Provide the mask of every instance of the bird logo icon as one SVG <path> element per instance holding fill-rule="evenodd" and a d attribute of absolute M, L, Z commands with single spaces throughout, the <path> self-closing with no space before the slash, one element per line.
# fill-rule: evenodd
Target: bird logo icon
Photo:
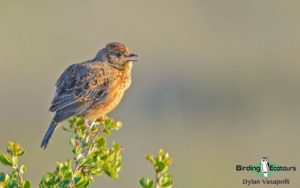
<path fill-rule="evenodd" d="M 266 157 L 262 157 L 261 160 L 261 172 L 263 173 L 264 177 L 268 177 L 268 175 L 270 168 L 269 170 L 269 165 L 268 158 Z"/>

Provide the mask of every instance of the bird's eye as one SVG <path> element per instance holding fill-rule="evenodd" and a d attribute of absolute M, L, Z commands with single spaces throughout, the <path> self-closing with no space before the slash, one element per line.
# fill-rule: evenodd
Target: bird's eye
<path fill-rule="evenodd" d="M 123 55 L 120 53 L 116 53 L 117 58 L 118 57 L 121 57 Z"/>

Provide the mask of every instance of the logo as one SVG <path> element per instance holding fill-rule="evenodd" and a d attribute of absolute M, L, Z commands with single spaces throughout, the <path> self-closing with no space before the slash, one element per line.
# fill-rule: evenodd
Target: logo
<path fill-rule="evenodd" d="M 277 179 L 270 179 L 269 177 L 276 173 L 280 173 L 284 176 L 288 175 L 288 173 L 291 173 L 296 171 L 296 166 L 290 165 L 280 165 L 276 163 L 269 161 L 267 157 L 262 157 L 259 162 L 249 165 L 242 165 L 240 164 L 236 165 L 236 171 L 239 172 L 250 172 L 254 173 L 262 178 L 263 179 L 244 179 L 243 178 L 242 183 L 247 185 L 258 184 L 277 184 L 275 185 L 284 184 L 290 184 L 290 182 L 289 178 Z"/>
<path fill-rule="evenodd" d="M 264 177 L 268 177 L 269 169 L 269 163 L 267 157 L 263 157 L 261 160 L 261 172 L 263 173 Z"/>

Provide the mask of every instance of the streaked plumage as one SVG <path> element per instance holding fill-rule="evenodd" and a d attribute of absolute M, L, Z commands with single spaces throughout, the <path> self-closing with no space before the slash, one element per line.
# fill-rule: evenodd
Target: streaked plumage
<path fill-rule="evenodd" d="M 41 147 L 46 148 L 50 138 L 59 123 L 73 116 L 77 115 L 82 117 L 87 121 L 93 121 L 107 114 L 117 106 L 121 100 L 125 91 L 127 90 L 131 82 L 131 74 L 132 62 L 137 60 L 131 58 L 136 57 L 136 54 L 131 54 L 129 49 L 124 44 L 116 42 L 106 44 L 106 47 L 99 51 L 94 59 L 82 63 L 74 64 L 68 67 L 59 78 L 56 83 L 56 93 L 49 110 L 56 113 L 55 114 L 41 144 Z"/>

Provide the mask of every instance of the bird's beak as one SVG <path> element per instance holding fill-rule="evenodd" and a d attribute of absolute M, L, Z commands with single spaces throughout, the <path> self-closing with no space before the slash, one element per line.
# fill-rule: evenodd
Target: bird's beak
<path fill-rule="evenodd" d="M 137 61 L 138 55 L 136 54 L 131 53 L 133 54 L 129 54 L 128 59 L 129 60 L 133 62 L 137 62 L 138 60 Z"/>

